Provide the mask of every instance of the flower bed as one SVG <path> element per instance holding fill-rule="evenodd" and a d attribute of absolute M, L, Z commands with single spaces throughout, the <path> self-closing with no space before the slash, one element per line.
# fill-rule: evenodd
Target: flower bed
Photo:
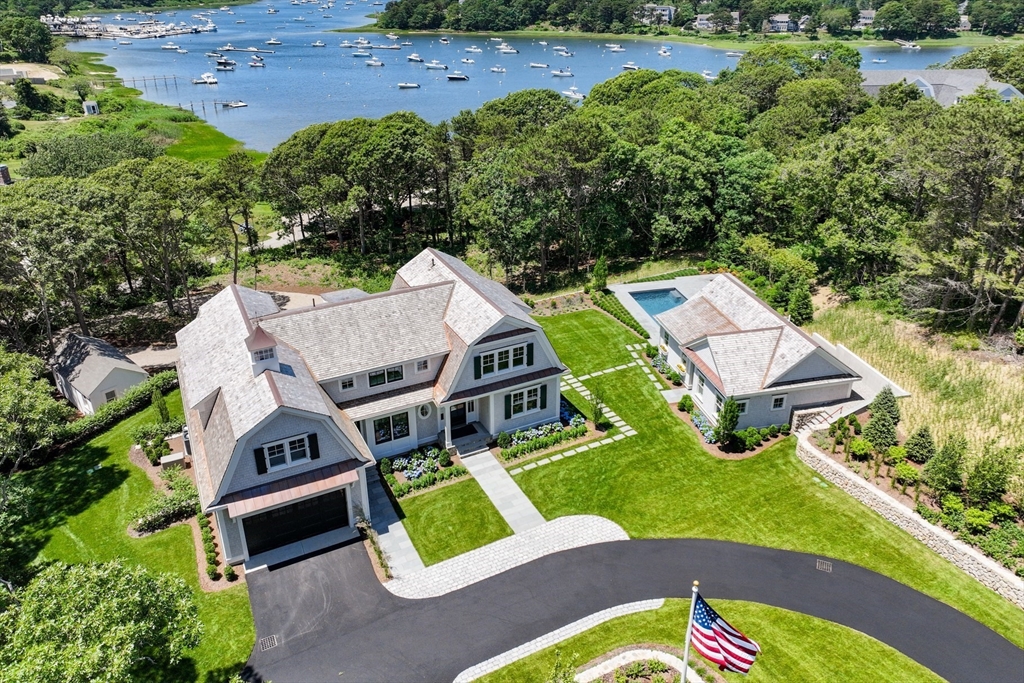
<path fill-rule="evenodd" d="M 196 487 L 184 472 L 176 467 L 163 472 L 160 476 L 171 490 L 171 496 L 158 491 L 154 492 L 151 499 L 137 514 L 136 520 L 132 525 L 133 530 L 141 534 L 153 533 L 194 515 L 199 501 Z"/>
<path fill-rule="evenodd" d="M 524 430 L 519 430 L 511 434 L 503 432 L 498 435 L 497 440 L 503 460 L 512 460 L 526 454 L 554 446 L 559 443 L 584 436 L 588 430 L 584 416 L 568 401 L 562 396 L 560 403 L 560 420 Z"/>
<path fill-rule="evenodd" d="M 381 458 L 379 462 L 380 471 L 396 498 L 401 498 L 413 492 L 426 489 L 448 480 L 468 475 L 468 470 L 463 466 L 453 464 L 450 453 L 446 450 L 432 446 L 422 450 L 416 449 L 404 455 L 393 458 Z"/>
<path fill-rule="evenodd" d="M 707 443 L 712 444 L 716 443 L 713 426 L 708 419 L 699 409 L 693 408 L 690 413 L 690 418 L 694 425 L 702 435 Z"/>

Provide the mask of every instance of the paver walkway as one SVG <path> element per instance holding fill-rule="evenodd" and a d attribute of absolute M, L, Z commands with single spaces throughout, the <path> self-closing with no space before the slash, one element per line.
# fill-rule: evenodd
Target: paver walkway
<path fill-rule="evenodd" d="M 515 533 L 520 533 L 543 524 L 545 520 L 530 500 L 515 483 L 509 474 L 488 450 L 462 459 L 463 464 L 477 481 L 499 512 Z"/>
<path fill-rule="evenodd" d="M 380 480 L 376 468 L 367 469 L 367 489 L 369 498 L 370 516 L 373 528 L 377 532 L 379 544 L 386 554 L 393 576 L 397 578 L 407 576 L 423 570 L 425 566 L 388 497 Z"/>

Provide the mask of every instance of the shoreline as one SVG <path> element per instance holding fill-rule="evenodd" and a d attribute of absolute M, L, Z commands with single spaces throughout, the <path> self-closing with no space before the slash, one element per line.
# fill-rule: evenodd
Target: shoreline
<path fill-rule="evenodd" d="M 254 0 L 224 0 L 220 2 L 184 3 L 171 3 L 164 5 L 147 6 L 143 5 L 135 5 L 118 8 L 106 8 L 102 9 L 92 8 L 88 10 L 75 10 L 67 12 L 66 16 L 92 16 L 106 14 L 123 14 L 176 11 L 195 9 L 217 9 L 222 6 L 228 6 L 235 7 L 244 5 L 255 4 Z"/>
<path fill-rule="evenodd" d="M 665 34 L 658 35 L 639 34 L 594 33 L 579 31 L 564 31 L 529 29 L 522 29 L 510 31 L 471 31 L 392 29 L 381 28 L 374 23 L 357 27 L 333 29 L 329 33 L 389 32 L 407 36 L 507 36 L 545 39 L 549 37 L 570 38 L 581 38 L 612 41 L 633 40 L 654 42 L 688 44 L 716 49 L 749 49 L 768 44 L 785 44 L 802 47 L 836 41 L 856 49 L 870 47 L 886 47 L 896 45 L 893 41 L 879 38 L 873 39 L 827 39 L 812 40 L 801 34 L 772 34 L 768 37 L 757 34 L 749 39 L 734 37 L 717 38 L 712 34 L 697 36 Z M 923 49 L 934 48 L 964 47 L 973 48 L 1004 43 L 1015 44 L 1024 43 L 1024 33 L 1008 38 L 970 33 L 964 33 L 951 38 L 923 38 L 916 41 Z"/>

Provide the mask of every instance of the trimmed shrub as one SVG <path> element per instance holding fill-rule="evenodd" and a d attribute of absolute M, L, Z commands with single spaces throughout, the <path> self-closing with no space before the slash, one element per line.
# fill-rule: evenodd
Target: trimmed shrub
<path fill-rule="evenodd" d="M 159 387 L 154 387 L 151 397 L 151 404 L 157 411 L 161 422 L 164 423 L 170 421 L 170 414 L 162 392 Z"/>
<path fill-rule="evenodd" d="M 230 582 L 237 580 L 238 576 L 234 569 L 231 565 L 225 565 L 223 573 L 225 579 Z"/>
<path fill-rule="evenodd" d="M 207 551 L 205 554 L 206 559 L 209 566 L 213 566 L 216 570 L 217 560 L 217 555 L 215 551 Z"/>
<path fill-rule="evenodd" d="M 850 445 L 850 455 L 854 458 L 861 461 L 869 459 L 870 456 L 873 449 L 872 444 L 864 438 L 854 438 Z"/>
<path fill-rule="evenodd" d="M 905 447 L 901 446 L 891 446 L 888 450 L 884 459 L 887 464 L 894 465 L 898 465 L 904 462 L 907 458 L 907 451 Z"/>
<path fill-rule="evenodd" d="M 889 413 L 882 411 L 873 414 L 864 430 L 863 434 L 865 439 L 870 442 L 878 453 L 883 454 L 887 452 L 890 447 L 897 445 L 896 429 Z"/>
<path fill-rule="evenodd" d="M 140 533 L 151 533 L 167 527 L 171 524 L 194 515 L 198 501 L 198 495 L 195 487 L 189 479 L 177 469 L 161 473 L 172 490 L 171 496 L 155 491 L 149 502 L 136 514 L 136 519 L 131 528 Z"/>
<path fill-rule="evenodd" d="M 683 412 L 689 413 L 693 410 L 694 406 L 692 397 L 688 394 L 683 394 L 678 404 L 678 409 Z"/>
<path fill-rule="evenodd" d="M 768 427 L 769 435 L 772 439 L 780 434 L 780 427 L 776 425 L 772 425 Z"/>
<path fill-rule="evenodd" d="M 788 436 L 791 432 L 791 426 L 789 423 L 785 423 L 780 427 L 780 431 L 783 436 Z"/>
<path fill-rule="evenodd" d="M 380 471 L 382 475 L 387 476 L 392 473 L 392 463 L 391 459 L 385 457 L 379 460 Z"/>
<path fill-rule="evenodd" d="M 500 448 L 505 449 L 510 447 L 512 443 L 512 439 L 511 435 L 504 431 L 503 431 L 498 434 L 497 439 L 497 444 Z"/>
<path fill-rule="evenodd" d="M 904 485 L 916 485 L 920 479 L 920 474 L 918 470 L 909 463 L 905 462 L 899 462 L 894 469 L 894 477 L 897 482 Z"/>
<path fill-rule="evenodd" d="M 506 460 L 512 460 L 526 454 L 554 446 L 561 442 L 574 439 L 586 435 L 588 427 L 584 424 L 556 432 L 515 445 L 501 451 L 501 456 Z"/>
<path fill-rule="evenodd" d="M 906 450 L 906 456 L 911 461 L 920 464 L 924 464 L 934 456 L 936 452 L 935 444 L 928 426 L 924 425 L 916 430 L 908 439 L 904 445 Z"/>
<path fill-rule="evenodd" d="M 771 436 L 769 428 L 761 428 L 759 431 L 762 440 L 768 440 Z"/>
<path fill-rule="evenodd" d="M 993 517 L 992 513 L 988 511 L 975 508 L 970 508 L 965 511 L 965 521 L 968 531 L 973 534 L 981 534 L 988 530 L 991 525 Z"/>
<path fill-rule="evenodd" d="M 592 298 L 596 305 L 611 315 L 624 325 L 635 332 L 643 338 L 647 338 L 648 334 L 635 318 L 628 312 L 616 296 L 610 294 L 606 295 L 595 292 Z"/>
<path fill-rule="evenodd" d="M 438 463 L 440 467 L 445 468 L 449 468 L 452 464 L 452 460 L 450 452 L 446 449 L 442 449 L 440 453 L 438 459 Z"/>
<path fill-rule="evenodd" d="M 159 464 L 161 458 L 171 454 L 171 450 L 169 444 L 165 441 L 163 437 L 158 437 L 152 441 L 143 441 L 140 445 L 144 454 L 151 465 L 155 466 Z"/>
<path fill-rule="evenodd" d="M 644 349 L 644 353 L 648 359 L 654 359 L 660 356 L 660 351 L 657 346 L 650 344 L 646 344 Z"/>
<path fill-rule="evenodd" d="M 218 579 L 218 569 L 216 564 L 208 564 L 206 568 L 206 572 L 209 578 L 214 581 Z"/>
<path fill-rule="evenodd" d="M 698 275 L 702 273 L 701 269 L 692 267 L 679 270 L 633 280 L 629 282 L 630 284 L 639 283 L 659 281 L 673 279 L 680 277 Z"/>

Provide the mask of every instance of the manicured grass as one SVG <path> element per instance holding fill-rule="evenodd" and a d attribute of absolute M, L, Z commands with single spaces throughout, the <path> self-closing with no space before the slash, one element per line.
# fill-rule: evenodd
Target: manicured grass
<path fill-rule="evenodd" d="M 242 149 L 242 144 L 207 123 L 187 123 L 181 125 L 181 136 L 177 141 L 166 148 L 166 154 L 190 161 L 213 160 L 225 157 L 231 153 Z"/>
<path fill-rule="evenodd" d="M 942 680 L 924 667 L 890 647 L 862 633 L 834 623 L 782 609 L 759 604 L 735 601 L 715 600 L 712 606 L 734 625 L 760 644 L 762 651 L 748 676 L 728 673 L 723 676 L 730 681 L 843 681 L 847 683 L 874 683 L 878 681 L 929 682 Z M 620 647 L 643 644 L 657 644 L 681 649 L 684 642 L 690 600 L 667 600 L 661 609 L 617 618 L 524 659 L 480 679 L 481 683 L 510 683 L 548 680 L 554 661 L 557 648 L 564 659 L 578 653 L 577 666 Z M 691 650 L 690 663 L 698 672 L 714 667 Z"/>
<path fill-rule="evenodd" d="M 174 672 L 163 672 L 167 681 L 222 681 L 239 672 L 251 651 L 255 635 L 246 586 L 240 585 L 214 594 L 200 591 L 193 539 L 189 527 L 180 525 L 137 540 L 129 537 L 126 531 L 135 511 L 146 502 L 153 488 L 146 474 L 128 461 L 129 431 L 134 426 L 159 420 L 150 407 L 44 467 L 21 475 L 34 490 L 32 514 L 20 545 L 27 551 L 26 561 L 101 562 L 118 558 L 156 572 L 167 572 L 183 578 L 193 589 L 204 626 L 202 642 Z M 182 416 L 182 405 L 177 390 L 165 400 L 173 415 Z M 98 464 L 102 467 L 90 474 L 88 470 Z"/>
<path fill-rule="evenodd" d="M 606 396 L 607 405 L 638 431 L 638 435 L 570 459 L 518 474 L 515 480 L 547 519 L 572 514 L 597 514 L 619 523 L 633 537 L 691 537 L 714 538 L 831 556 L 876 570 L 949 604 L 1000 632 L 1014 643 L 1024 646 L 1021 611 L 837 488 L 817 483 L 815 473 L 796 458 L 794 436 L 750 459 L 738 461 L 719 460 L 705 452 L 692 431 L 670 412 L 670 407 L 638 367 L 615 372 Z M 571 315 L 543 320 L 559 354 L 572 352 L 561 345 L 573 336 L 560 328 L 576 325 Z M 606 318 L 610 327 L 619 324 Z"/>
<path fill-rule="evenodd" d="M 556 316 L 535 318 L 542 326 L 561 359 L 577 377 L 633 361 L 625 345 L 641 343 L 640 339 L 615 322 L 605 313 L 594 309 Z"/>
<path fill-rule="evenodd" d="M 989 439 L 1006 446 L 1024 442 L 1024 366 L 978 360 L 961 351 L 952 351 L 945 340 L 926 341 L 915 326 L 874 310 L 864 303 L 854 303 L 822 312 L 808 330 L 817 332 L 834 343 L 842 343 L 910 393 L 910 397 L 900 400 L 903 419 L 900 427 L 909 432 L 926 423 L 940 442 L 955 434 L 965 434 L 976 453 Z"/>
<path fill-rule="evenodd" d="M 404 525 L 417 551 L 426 565 L 431 565 L 511 535 L 511 529 L 474 479 L 469 479 L 439 489 L 399 501 L 400 507 L 405 516 Z"/>

